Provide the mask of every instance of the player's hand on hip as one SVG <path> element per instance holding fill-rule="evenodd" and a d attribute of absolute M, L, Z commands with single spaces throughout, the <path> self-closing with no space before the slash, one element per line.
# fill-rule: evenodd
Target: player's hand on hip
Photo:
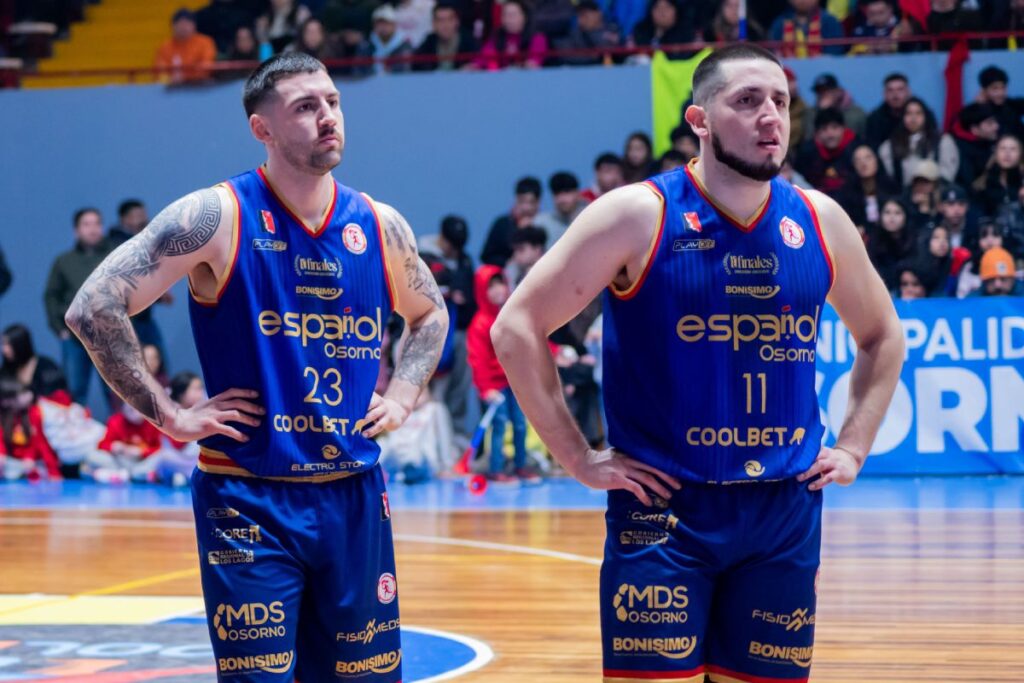
<path fill-rule="evenodd" d="M 177 441 L 188 442 L 219 434 L 244 443 L 250 439 L 231 423 L 243 424 L 252 427 L 258 427 L 265 412 L 264 408 L 251 400 L 258 398 L 258 392 L 254 390 L 235 388 L 225 391 L 195 405 L 191 408 L 178 410 L 166 434 Z"/>
<path fill-rule="evenodd" d="M 797 480 L 801 482 L 806 481 L 820 474 L 820 477 L 809 484 L 808 489 L 814 491 L 819 490 L 831 483 L 836 483 L 844 486 L 852 484 L 858 476 L 861 465 L 857 458 L 852 454 L 842 449 L 822 447 L 813 465 L 805 472 L 797 476 Z"/>
<path fill-rule="evenodd" d="M 395 400 L 381 396 L 375 392 L 372 396 L 368 411 L 364 419 L 365 425 L 362 430 L 363 437 L 372 438 L 385 431 L 392 431 L 401 426 L 409 415 L 409 411 Z"/>
<path fill-rule="evenodd" d="M 596 450 L 588 449 L 581 461 L 576 466 L 573 476 L 582 483 L 592 488 L 604 490 L 624 489 L 630 491 L 646 506 L 652 505 L 648 490 L 667 500 L 672 497 L 672 491 L 677 490 L 682 486 L 679 480 L 653 467 L 638 461 L 614 449 Z"/>

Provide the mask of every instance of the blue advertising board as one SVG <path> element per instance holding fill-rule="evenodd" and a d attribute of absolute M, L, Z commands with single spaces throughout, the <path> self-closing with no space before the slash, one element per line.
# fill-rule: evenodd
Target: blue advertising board
<path fill-rule="evenodd" d="M 1024 297 L 993 297 L 960 299 L 927 299 L 895 303 L 906 337 L 906 357 L 898 387 L 864 469 L 864 475 L 917 474 L 1024 474 L 1022 427 L 1024 423 Z M 833 444 L 844 418 L 856 343 L 833 309 L 827 306 L 821 318 L 817 348 L 817 389 L 826 431 L 826 444 Z"/>

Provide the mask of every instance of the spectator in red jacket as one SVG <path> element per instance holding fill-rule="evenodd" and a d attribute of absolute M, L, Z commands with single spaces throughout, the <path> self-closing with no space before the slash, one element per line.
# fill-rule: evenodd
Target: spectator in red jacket
<path fill-rule="evenodd" d="M 106 433 L 98 445 L 99 450 L 83 468 L 83 473 L 90 474 L 99 483 L 124 483 L 130 479 L 145 481 L 155 481 L 154 464 L 145 461 L 161 447 L 161 432 L 141 415 L 138 411 L 128 404 L 124 404 L 119 412 L 112 415 L 108 420 Z"/>
<path fill-rule="evenodd" d="M 800 148 L 794 165 L 797 171 L 807 179 L 815 189 L 833 195 L 840 192 L 852 181 L 856 181 L 857 177 L 852 160 L 853 152 L 859 145 L 855 132 L 845 125 L 842 112 L 837 107 L 818 110 L 814 120 L 814 138 L 803 143 Z"/>
<path fill-rule="evenodd" d="M 7 480 L 26 478 L 33 480 L 43 476 L 60 480 L 60 468 L 58 458 L 43 434 L 42 415 L 34 400 L 34 394 L 14 378 L 0 376 L 0 475 Z"/>
<path fill-rule="evenodd" d="M 496 70 L 512 66 L 527 68 L 541 68 L 549 48 L 545 34 L 533 30 L 528 9 L 523 0 L 508 0 L 502 4 L 501 15 L 501 24 L 483 46 L 476 62 L 478 68 L 489 70 Z"/>
<path fill-rule="evenodd" d="M 482 265 L 475 274 L 475 291 L 478 308 L 467 331 L 467 355 L 474 383 L 482 399 L 489 404 L 499 404 L 491 424 L 489 479 L 496 482 L 507 483 L 514 482 L 516 477 L 528 482 L 539 481 L 539 475 L 527 466 L 526 433 L 527 427 L 525 418 L 510 387 L 503 369 L 498 360 L 490 337 L 490 333 L 501 307 L 510 296 L 510 289 L 501 268 L 491 265 Z M 503 446 L 507 422 L 512 422 L 515 477 L 506 473 Z"/>

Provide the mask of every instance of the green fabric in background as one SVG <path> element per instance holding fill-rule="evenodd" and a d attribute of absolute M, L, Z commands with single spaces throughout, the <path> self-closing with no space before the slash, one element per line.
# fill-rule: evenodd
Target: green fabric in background
<path fill-rule="evenodd" d="M 682 104 L 690 97 L 694 72 L 700 62 L 711 53 L 711 49 L 706 48 L 688 60 L 671 60 L 661 51 L 654 53 L 651 65 L 653 136 L 654 157 L 659 157 L 671 147 L 670 133 L 680 123 Z"/>

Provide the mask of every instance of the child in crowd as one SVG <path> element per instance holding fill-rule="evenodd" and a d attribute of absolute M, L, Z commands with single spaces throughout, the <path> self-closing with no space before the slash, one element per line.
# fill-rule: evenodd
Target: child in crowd
<path fill-rule="evenodd" d="M 196 467 L 199 456 L 199 445 L 195 442 L 182 443 L 160 434 L 160 449 L 148 459 L 158 481 L 180 488 L 188 485 L 191 472 Z M 169 392 L 171 400 L 183 409 L 189 409 L 207 398 L 205 388 L 201 378 L 193 372 L 184 371 L 177 374 L 170 380 Z"/>
<path fill-rule="evenodd" d="M 58 459 L 43 433 L 42 415 L 35 403 L 33 392 L 12 377 L 0 377 L 0 476 L 7 480 L 26 478 L 33 481 L 40 478 L 61 479 Z"/>
<path fill-rule="evenodd" d="M 128 404 L 123 404 L 120 411 L 111 416 L 107 423 L 106 433 L 98 445 L 99 449 L 82 468 L 84 474 L 88 474 L 99 483 L 124 483 L 129 480 L 144 481 L 155 481 L 156 477 L 155 469 L 156 461 L 146 462 L 161 446 L 161 432 L 145 419 L 137 410 Z"/>

